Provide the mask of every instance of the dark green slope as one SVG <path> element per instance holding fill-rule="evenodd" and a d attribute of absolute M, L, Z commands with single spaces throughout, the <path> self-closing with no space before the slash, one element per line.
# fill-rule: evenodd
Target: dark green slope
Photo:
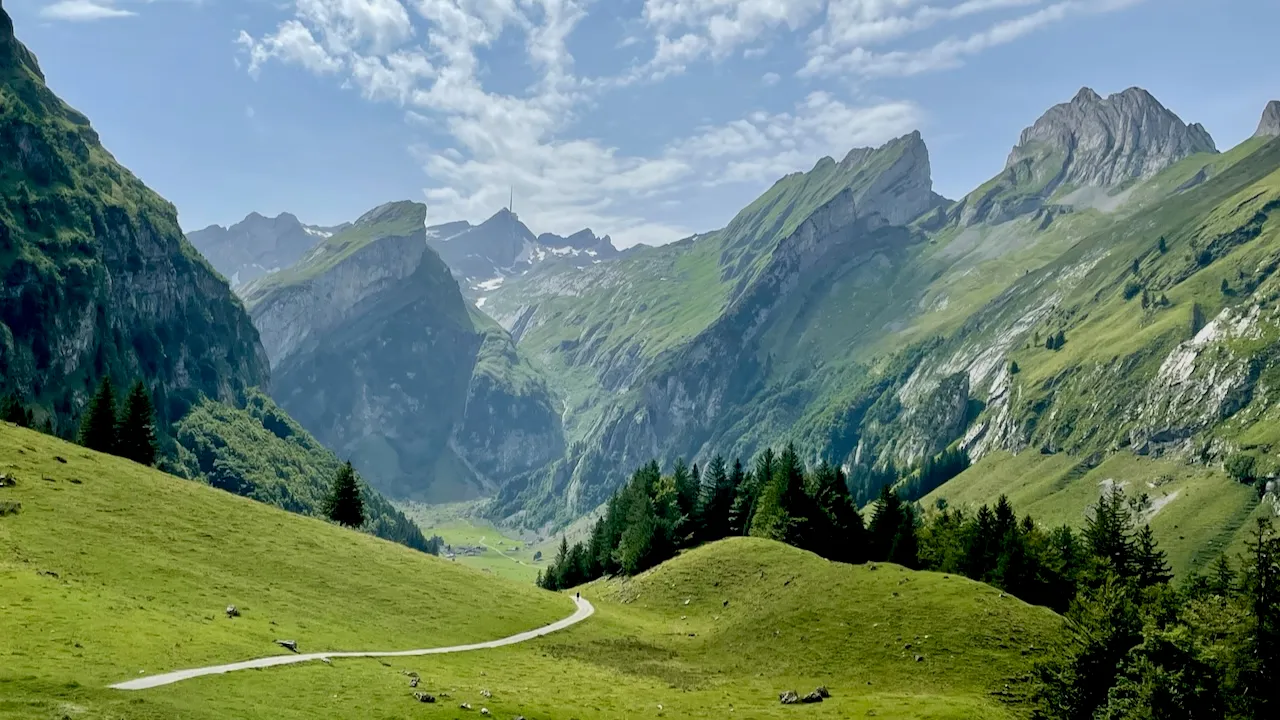
<path fill-rule="evenodd" d="M 174 207 L 146 187 L 106 152 L 86 118 L 62 102 L 47 88 L 34 56 L 14 38 L 12 22 L 0 7 L 0 189 L 0 277 L 4 277 L 0 310 L 0 392 L 17 392 L 38 408 L 38 420 L 51 415 L 58 432 L 69 433 L 98 379 L 106 373 L 121 382 L 134 377 L 148 378 L 162 423 L 176 420 L 202 394 L 230 402 L 247 388 L 268 383 L 268 364 L 248 316 L 227 285 L 183 238 Z"/>
<path fill-rule="evenodd" d="M 323 516 L 323 507 L 341 463 L 333 453 L 325 448 L 263 393 L 251 390 L 242 409 L 204 399 L 174 426 L 174 434 L 178 447 L 178 466 L 188 477 L 205 479 L 212 486 L 297 513 L 317 517 Z M 428 550 L 428 543 L 418 528 L 381 495 L 364 487 L 365 529 L 375 535 L 424 551 Z"/>

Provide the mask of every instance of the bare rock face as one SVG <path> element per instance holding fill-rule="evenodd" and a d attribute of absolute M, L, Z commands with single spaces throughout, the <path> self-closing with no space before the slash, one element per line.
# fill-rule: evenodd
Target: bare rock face
<path fill-rule="evenodd" d="M 1280 101 L 1271 101 L 1265 109 L 1257 131 L 1254 137 L 1280 137 Z"/>
<path fill-rule="evenodd" d="M 1131 88 L 1103 99 L 1091 89 L 1083 88 L 1071 102 L 1054 106 L 1022 134 L 1007 163 L 1007 169 L 1027 160 L 1058 170 L 1055 187 L 1064 184 L 1109 187 L 1134 179 L 1149 178 L 1190 154 L 1217 151 L 1209 133 L 1199 124 L 1188 125 L 1143 89 Z"/>
<path fill-rule="evenodd" d="M 998 223 L 1040 211 L 1060 188 L 1085 191 L 1080 199 L 1097 195 L 1085 189 L 1113 190 L 1129 181 L 1149 178 L 1191 154 L 1217 151 L 1207 131 L 1199 124 L 1187 125 L 1146 91 L 1135 87 L 1103 99 L 1090 88 L 1082 88 L 1072 101 L 1054 106 L 1022 133 L 1001 174 L 971 194 L 952 211 L 963 226 L 984 222 Z M 1077 201 L 1069 198 L 1060 201 L 1068 206 Z"/>

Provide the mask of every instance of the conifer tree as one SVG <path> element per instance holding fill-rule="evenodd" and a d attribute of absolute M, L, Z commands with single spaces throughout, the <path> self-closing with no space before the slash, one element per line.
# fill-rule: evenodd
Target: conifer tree
<path fill-rule="evenodd" d="M 717 456 L 712 459 L 702 477 L 699 502 L 700 538 L 706 541 L 712 541 L 727 537 L 730 533 L 730 526 L 732 507 L 736 492 L 722 456 Z M 741 472 L 740 463 L 737 471 Z"/>
<path fill-rule="evenodd" d="M 1149 525 L 1144 525 L 1138 536 L 1136 547 L 1135 564 L 1139 583 L 1141 587 L 1152 587 L 1163 584 L 1167 584 L 1173 579 L 1173 573 L 1167 561 L 1167 554 L 1158 548 L 1151 529 Z"/>
<path fill-rule="evenodd" d="M 633 575 L 647 569 L 663 558 L 659 521 L 652 501 L 648 495 L 642 495 L 631 506 L 626 525 L 619 542 L 617 550 L 617 561 L 623 573 Z"/>
<path fill-rule="evenodd" d="M 149 466 L 154 465 L 158 449 L 154 419 L 154 410 L 150 396 L 142 381 L 138 380 L 134 384 L 126 400 L 118 422 L 118 431 L 117 452 L 121 456 L 143 465 Z"/>
<path fill-rule="evenodd" d="M 326 501 L 325 510 L 327 516 L 330 520 L 349 527 L 357 528 L 363 525 L 365 519 L 363 501 L 355 471 L 352 465 L 349 461 L 340 467 L 333 482 L 331 492 Z"/>
<path fill-rule="evenodd" d="M 763 488 L 751 526 L 751 535 L 785 542 L 808 549 L 808 524 L 812 518 L 809 497 L 805 490 L 804 467 L 794 446 L 790 443 L 774 464 L 772 480 Z"/>
<path fill-rule="evenodd" d="M 734 489 L 733 499 L 730 508 L 728 523 L 728 536 L 738 536 L 745 535 L 749 531 L 750 515 L 755 496 L 752 486 L 753 482 L 752 476 L 746 472 L 742 465 L 741 460 L 736 459 L 730 474 L 730 483 Z"/>
<path fill-rule="evenodd" d="M 1100 561 L 1110 565 L 1113 571 L 1123 577 L 1129 576 L 1132 570 L 1135 551 L 1131 513 L 1128 508 L 1125 494 L 1120 489 L 1109 489 L 1103 492 L 1092 514 L 1086 521 L 1085 538 L 1094 556 Z"/>
<path fill-rule="evenodd" d="M 825 461 L 815 469 L 810 478 L 809 491 L 821 522 L 820 526 L 816 525 L 811 549 L 827 558 L 844 562 L 860 562 L 865 559 L 867 553 L 864 523 L 850 493 L 846 477 L 840 468 Z"/>
<path fill-rule="evenodd" d="M 100 384 L 86 411 L 82 421 L 78 440 L 81 445 L 100 452 L 109 453 L 117 452 L 118 434 L 115 393 L 109 376 L 104 375 Z"/>
<path fill-rule="evenodd" d="M 881 560 L 889 560 L 904 519 L 904 512 L 902 500 L 896 491 L 886 484 L 881 489 L 869 528 L 869 541 L 872 559 Z"/>
<path fill-rule="evenodd" d="M 1244 659 L 1240 660 L 1246 705 L 1256 718 L 1272 718 L 1280 714 L 1280 685 L 1275 681 L 1280 675 L 1280 534 L 1275 531 L 1270 518 L 1258 518 L 1254 537 L 1248 542 L 1248 552 L 1243 584 L 1244 596 L 1253 617 Z"/>
<path fill-rule="evenodd" d="M 7 394 L 0 403 L 0 420 L 18 425 L 20 427 L 30 427 L 32 423 L 32 417 L 30 412 L 24 405 L 19 397 L 15 394 Z"/>
<path fill-rule="evenodd" d="M 1214 564 L 1209 582 L 1210 591 L 1220 596 L 1228 597 L 1234 594 L 1237 588 L 1237 576 L 1226 554 L 1220 554 Z"/>
<path fill-rule="evenodd" d="M 672 477 L 676 498 L 676 507 L 680 516 L 691 519 L 696 508 L 698 493 L 698 485 L 695 477 L 683 459 L 677 458 L 674 465 Z"/>

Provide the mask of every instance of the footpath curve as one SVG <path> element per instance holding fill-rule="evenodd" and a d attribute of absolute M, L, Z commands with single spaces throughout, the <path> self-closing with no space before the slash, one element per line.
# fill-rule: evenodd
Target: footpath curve
<path fill-rule="evenodd" d="M 256 669 L 336 658 L 409 657 L 462 652 L 513 645 L 552 633 L 580 622 L 594 613 L 594 607 L 590 602 L 579 597 L 573 597 L 577 609 L 571 616 L 545 626 L 504 638 L 465 645 L 399 651 L 339 652 L 325 652 L 285 655 L 276 655 L 228 664 L 181 670 L 136 679 L 111 685 L 112 690 L 142 690 L 171 684 L 192 678 L 249 669 Z"/>

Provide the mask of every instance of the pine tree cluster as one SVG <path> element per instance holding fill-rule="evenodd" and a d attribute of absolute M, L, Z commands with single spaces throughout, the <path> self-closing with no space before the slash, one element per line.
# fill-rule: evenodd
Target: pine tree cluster
<path fill-rule="evenodd" d="M 768 449 L 759 454 L 748 472 L 738 460 L 730 466 L 723 457 L 715 457 L 703 472 L 677 460 L 671 473 L 664 476 L 655 460 L 636 471 L 628 483 L 612 497 L 587 542 L 570 546 L 562 539 L 560 550 L 539 579 L 540 586 L 553 590 L 572 587 L 605 575 L 636 574 L 673 556 L 679 550 L 731 536 L 751 535 L 782 541 L 835 560 L 858 563 L 866 558 L 866 533 L 843 470 L 826 463 L 808 469 L 790 444 L 780 454 Z"/>
<path fill-rule="evenodd" d="M 104 376 L 82 419 L 78 439 L 81 445 L 100 452 L 117 455 L 147 466 L 154 466 L 158 452 L 158 445 L 155 421 L 155 413 L 150 394 L 142 380 L 135 381 L 122 406 L 117 407 L 117 399 L 114 387 L 109 376 Z"/>

